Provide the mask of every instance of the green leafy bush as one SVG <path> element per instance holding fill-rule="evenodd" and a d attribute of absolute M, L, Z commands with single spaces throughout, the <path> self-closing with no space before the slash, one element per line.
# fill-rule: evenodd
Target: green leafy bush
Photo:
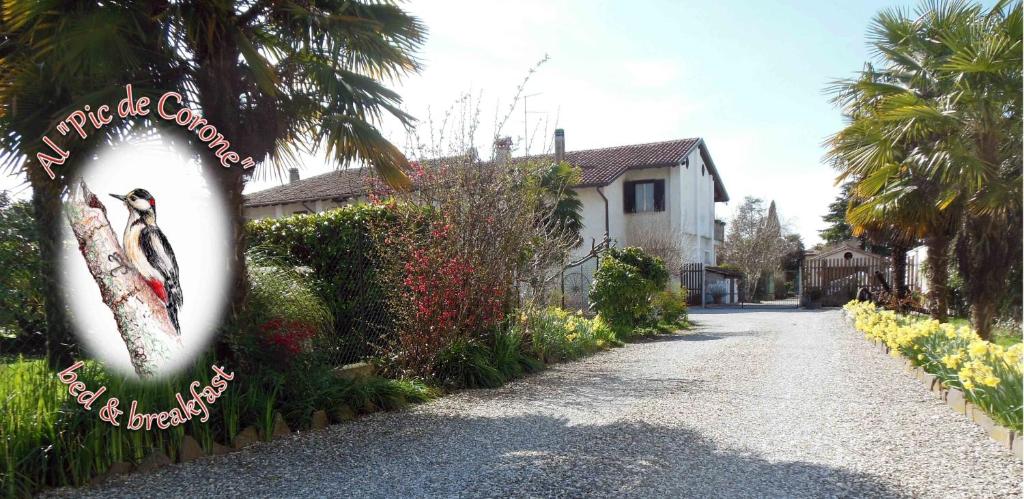
<path fill-rule="evenodd" d="M 449 388 L 493 388 L 524 374 L 540 370 L 547 363 L 576 359 L 593 352 L 622 345 L 612 327 L 599 316 L 591 319 L 557 308 L 538 308 L 528 307 L 495 330 L 489 339 L 456 339 L 437 356 L 433 371 L 433 377 Z"/>
<path fill-rule="evenodd" d="M 395 317 L 388 311 L 386 291 L 379 282 L 374 245 L 368 229 L 372 223 L 387 221 L 390 215 L 386 207 L 360 204 L 314 214 L 298 215 L 280 219 L 266 219 L 249 222 L 247 226 L 250 245 L 270 256 L 279 258 L 293 265 L 308 267 L 319 279 L 311 284 L 324 300 L 333 317 L 338 352 L 344 355 L 340 362 L 356 361 L 372 352 L 372 345 L 377 344 L 381 336 L 393 330 Z"/>
<path fill-rule="evenodd" d="M 448 347 L 444 349 L 436 356 L 433 371 L 434 376 L 446 386 L 454 388 L 494 388 L 502 385 L 507 380 L 495 364 L 492 351 L 481 340 L 461 338 L 456 338 Z"/>
<path fill-rule="evenodd" d="M 275 368 L 280 371 L 299 358 L 313 354 L 325 357 L 337 356 L 337 341 L 333 334 L 334 320 L 325 302 L 315 290 L 315 279 L 311 276 L 303 275 L 288 265 L 285 260 L 269 256 L 258 250 L 249 249 L 246 256 L 250 291 L 245 312 L 245 329 L 236 334 L 229 334 L 228 338 L 240 360 L 247 361 L 260 368 Z"/>
<path fill-rule="evenodd" d="M 0 275 L 0 353 L 16 352 L 35 355 L 45 353 L 46 347 L 45 329 L 46 323 L 42 285 L 39 275 L 41 265 L 38 238 L 31 204 L 25 201 L 12 201 L 6 192 L 0 192 L 0 268 L 5 269 Z"/>
<path fill-rule="evenodd" d="M 520 328 L 504 324 L 495 330 L 489 340 L 457 338 L 437 356 L 433 372 L 434 376 L 445 386 L 453 388 L 495 388 L 524 374 L 537 371 L 543 368 L 543 362 L 529 351 L 524 341 L 525 332 Z"/>
<path fill-rule="evenodd" d="M 527 373 L 538 371 L 543 368 L 543 362 L 527 351 L 526 336 L 520 328 L 505 325 L 496 331 L 494 337 L 494 354 L 495 366 L 508 381 Z"/>
<path fill-rule="evenodd" d="M 640 248 L 628 247 L 621 250 L 611 248 L 602 256 L 599 267 L 595 274 L 594 283 L 590 296 L 594 308 L 618 330 L 627 332 L 637 326 L 650 324 L 657 321 L 653 314 L 652 297 L 667 285 L 669 274 L 661 259 L 644 253 Z"/>
<path fill-rule="evenodd" d="M 655 313 L 658 317 L 660 322 L 665 324 L 682 326 L 686 324 L 688 318 L 687 293 L 687 289 L 683 288 L 678 291 L 666 290 L 656 293 L 653 299 L 653 305 Z"/>

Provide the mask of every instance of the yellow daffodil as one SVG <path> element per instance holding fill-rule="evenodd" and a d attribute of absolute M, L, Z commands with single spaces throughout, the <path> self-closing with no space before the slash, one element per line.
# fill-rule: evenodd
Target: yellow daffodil
<path fill-rule="evenodd" d="M 968 350 L 972 358 L 980 358 L 984 356 L 988 351 L 988 342 L 983 341 L 979 340 L 971 343 L 968 348 Z"/>
<path fill-rule="evenodd" d="M 956 354 L 943 356 L 942 360 L 943 364 L 949 369 L 955 369 L 960 365 L 961 357 L 959 353 Z"/>

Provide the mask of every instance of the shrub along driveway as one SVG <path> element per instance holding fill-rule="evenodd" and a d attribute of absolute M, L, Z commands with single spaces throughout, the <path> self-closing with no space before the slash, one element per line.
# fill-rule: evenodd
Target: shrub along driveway
<path fill-rule="evenodd" d="M 465 391 L 400 413 L 381 413 L 319 432 L 301 434 L 233 454 L 116 479 L 102 487 L 73 491 L 101 496 L 141 495 L 316 496 L 545 496 L 549 495 L 708 496 L 1021 496 L 1021 465 L 972 423 L 937 401 L 895 361 L 877 352 L 843 323 L 839 311 L 807 311 L 769 307 L 742 310 L 722 309 L 693 314 L 700 326 L 694 333 L 638 343 L 577 362 L 560 365 L 497 390 Z"/>

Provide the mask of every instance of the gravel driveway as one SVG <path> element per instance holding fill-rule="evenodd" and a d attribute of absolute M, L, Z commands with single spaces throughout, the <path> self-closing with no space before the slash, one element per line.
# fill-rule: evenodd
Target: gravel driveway
<path fill-rule="evenodd" d="M 795 497 L 854 496 L 972 497 L 1021 496 L 1021 464 L 976 426 L 932 397 L 897 361 L 875 351 L 846 325 L 838 311 L 800 311 L 790 308 L 768 307 L 697 312 L 692 315 L 699 326 L 693 333 L 634 344 L 581 361 L 564 364 L 495 390 L 466 391 L 402 412 L 377 414 L 319 432 L 305 433 L 228 455 L 114 479 L 102 487 L 69 491 L 98 497 L 139 496 L 548 496 Z"/>

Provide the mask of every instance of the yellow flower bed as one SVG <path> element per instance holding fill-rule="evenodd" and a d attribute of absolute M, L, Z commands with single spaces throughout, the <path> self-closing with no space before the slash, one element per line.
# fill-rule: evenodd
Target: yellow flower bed
<path fill-rule="evenodd" d="M 521 311 L 519 323 L 530 339 L 530 344 L 535 355 L 544 362 L 551 362 L 569 359 L 574 359 L 595 351 L 622 345 L 610 325 L 599 315 L 590 320 L 579 312 L 573 313 L 555 307 L 545 308 L 532 308 Z"/>
<path fill-rule="evenodd" d="M 1007 348 L 980 339 L 974 330 L 966 326 L 958 327 L 931 319 L 911 317 L 880 309 L 870 302 L 851 301 L 843 307 L 853 319 L 855 328 L 870 338 L 885 343 L 893 356 L 903 356 L 941 380 L 944 386 L 963 390 L 967 398 L 1001 424 L 1021 432 L 1024 407 L 1024 343 Z"/>

